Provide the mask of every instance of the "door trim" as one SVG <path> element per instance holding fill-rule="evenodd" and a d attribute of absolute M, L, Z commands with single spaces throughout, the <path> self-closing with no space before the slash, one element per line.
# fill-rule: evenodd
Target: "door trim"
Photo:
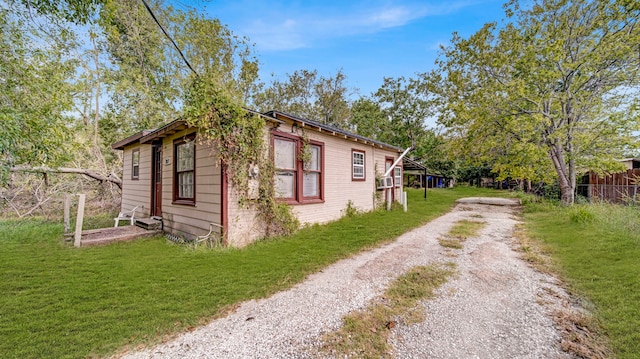
<path fill-rule="evenodd" d="M 151 156 L 151 192 L 150 215 L 162 217 L 162 147 L 162 143 L 155 143 L 152 145 Z M 159 196 L 157 186 L 160 186 L 160 191 Z M 160 182 L 157 182 L 158 178 Z"/>

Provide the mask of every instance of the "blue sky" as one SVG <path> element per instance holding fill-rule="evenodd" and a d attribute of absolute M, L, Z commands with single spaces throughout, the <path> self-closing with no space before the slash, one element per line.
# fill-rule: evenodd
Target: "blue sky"
<path fill-rule="evenodd" d="M 384 77 L 414 77 L 416 73 L 424 72 L 433 68 L 440 44 L 448 44 L 453 31 L 466 37 L 476 31 L 485 23 L 504 19 L 502 6 L 505 0 L 464 0 L 394 1 L 390 0 L 354 1 L 301 1 L 213 0 L 190 3 L 213 17 L 218 18 L 236 34 L 248 37 L 255 45 L 260 63 L 262 81 L 268 83 L 272 78 L 285 79 L 286 75 L 300 69 L 317 70 L 320 75 L 329 76 L 342 69 L 347 78 L 348 86 L 358 88 L 358 95 L 368 95 L 380 87 Z M 178 4 L 190 4 L 185 0 L 176 0 Z"/>

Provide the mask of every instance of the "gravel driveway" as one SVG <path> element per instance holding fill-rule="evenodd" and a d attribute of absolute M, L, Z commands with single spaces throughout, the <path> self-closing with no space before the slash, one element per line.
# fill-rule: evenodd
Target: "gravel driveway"
<path fill-rule="evenodd" d="M 338 262 L 311 276 L 288 291 L 280 292 L 267 299 L 245 302 L 234 312 L 203 327 L 181 335 L 171 341 L 143 351 L 126 354 L 124 358 L 311 358 L 321 334 L 339 327 L 343 316 L 353 310 L 365 308 L 370 301 L 384 291 L 388 283 L 413 266 L 449 262 L 456 263 L 459 274 L 439 289 L 437 298 L 423 302 L 427 316 L 424 322 L 408 326 L 399 324 L 393 330 L 391 337 L 395 358 L 571 358 L 559 349 L 560 336 L 551 318 L 552 309 L 567 297 L 553 277 L 536 272 L 520 260 L 512 234 L 517 221 L 516 207 L 509 205 L 496 205 L 485 199 L 471 199 L 459 204 L 450 212 L 421 227 L 404 234 L 392 243 Z M 443 248 L 438 243 L 438 237 L 446 233 L 453 224 L 462 219 L 488 222 L 478 237 L 468 239 L 461 250 Z"/>

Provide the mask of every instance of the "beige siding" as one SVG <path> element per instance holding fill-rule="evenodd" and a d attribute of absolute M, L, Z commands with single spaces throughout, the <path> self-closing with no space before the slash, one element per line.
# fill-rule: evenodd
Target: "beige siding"
<path fill-rule="evenodd" d="M 196 236 L 206 234 L 209 230 L 209 223 L 222 224 L 222 213 L 221 168 L 216 161 L 216 157 L 211 146 L 196 143 L 196 173 L 195 191 L 196 201 L 195 205 L 173 204 L 174 141 L 194 130 L 180 132 L 163 140 L 163 167 L 162 172 L 163 176 L 162 207 L 162 215 L 166 231 L 176 235 L 191 239 Z"/>
<path fill-rule="evenodd" d="M 123 178 L 122 193 L 121 210 L 126 211 L 138 206 L 137 215 L 139 214 L 144 217 L 149 216 L 151 199 L 151 145 L 137 145 L 125 147 L 123 155 Z M 135 180 L 131 179 L 132 167 L 132 154 L 135 149 L 140 149 L 139 179 Z"/>
<path fill-rule="evenodd" d="M 374 210 L 376 194 L 376 169 L 380 175 L 384 172 L 384 162 L 385 156 L 397 158 L 399 153 L 360 142 L 348 140 L 339 135 L 327 134 L 310 130 L 306 130 L 309 139 L 324 142 L 324 203 L 293 205 L 294 212 L 301 223 L 323 223 L 341 218 L 350 200 L 353 206 L 362 211 Z M 353 148 L 365 152 L 365 181 L 352 181 L 352 152 Z M 279 131 L 290 133 L 292 128 L 286 125 L 281 125 Z"/>
<path fill-rule="evenodd" d="M 359 210 L 369 211 L 382 204 L 384 197 L 382 191 L 376 191 L 376 177 L 384 173 L 386 156 L 396 158 L 400 155 L 395 151 L 383 149 L 370 143 L 356 142 L 328 133 L 305 129 L 309 138 L 324 143 L 324 182 L 324 201 L 320 203 L 294 205 L 293 210 L 301 223 L 323 223 L 340 218 L 349 201 Z M 187 130 L 168 137 L 163 140 L 162 169 L 162 214 L 165 230 L 173 234 L 187 238 L 208 233 L 210 223 L 223 224 L 222 203 L 225 195 L 222 191 L 222 173 L 215 154 L 210 146 L 196 143 L 196 206 L 173 204 L 173 195 L 174 141 L 192 131 Z M 143 213 L 148 216 L 151 199 L 151 145 L 133 145 L 125 148 L 124 155 L 122 209 L 127 210 L 137 205 L 143 208 Z M 264 225 L 258 220 L 254 209 L 240 206 L 234 189 L 230 185 L 227 195 L 227 242 L 233 246 L 243 246 L 264 236 Z M 353 148 L 365 152 L 366 181 L 352 181 L 352 154 Z M 131 154 L 134 148 L 140 148 L 140 175 L 138 180 L 131 180 Z M 289 125 L 281 124 L 277 130 L 290 134 L 292 129 Z M 265 128 L 265 141 L 270 144 L 270 132 Z M 400 188 L 395 190 L 397 200 L 401 192 Z"/>

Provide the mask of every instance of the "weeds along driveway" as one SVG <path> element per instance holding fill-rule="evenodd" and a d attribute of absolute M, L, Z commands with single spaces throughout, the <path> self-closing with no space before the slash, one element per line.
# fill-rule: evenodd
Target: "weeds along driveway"
<path fill-rule="evenodd" d="M 364 308 L 384 291 L 391 281 L 415 266 L 453 262 L 459 273 L 438 290 L 437 298 L 422 302 L 426 310 L 426 320 L 417 324 L 407 325 L 401 322 L 391 329 L 392 358 L 547 358 L 570 357 L 559 349 L 560 337 L 551 318 L 552 310 L 568 297 L 552 277 L 536 272 L 525 264 L 514 249 L 513 231 L 518 219 L 513 206 L 494 205 L 476 200 L 458 204 L 451 212 L 401 236 L 394 242 L 338 262 L 311 276 L 291 289 L 261 300 L 245 302 L 229 315 L 153 348 L 125 354 L 126 358 L 308 358 L 326 356 L 318 352 L 321 334 L 339 329 L 346 314 Z M 462 249 L 445 248 L 438 242 L 457 221 L 464 220 L 487 222 L 479 235 L 464 241 Z"/>

